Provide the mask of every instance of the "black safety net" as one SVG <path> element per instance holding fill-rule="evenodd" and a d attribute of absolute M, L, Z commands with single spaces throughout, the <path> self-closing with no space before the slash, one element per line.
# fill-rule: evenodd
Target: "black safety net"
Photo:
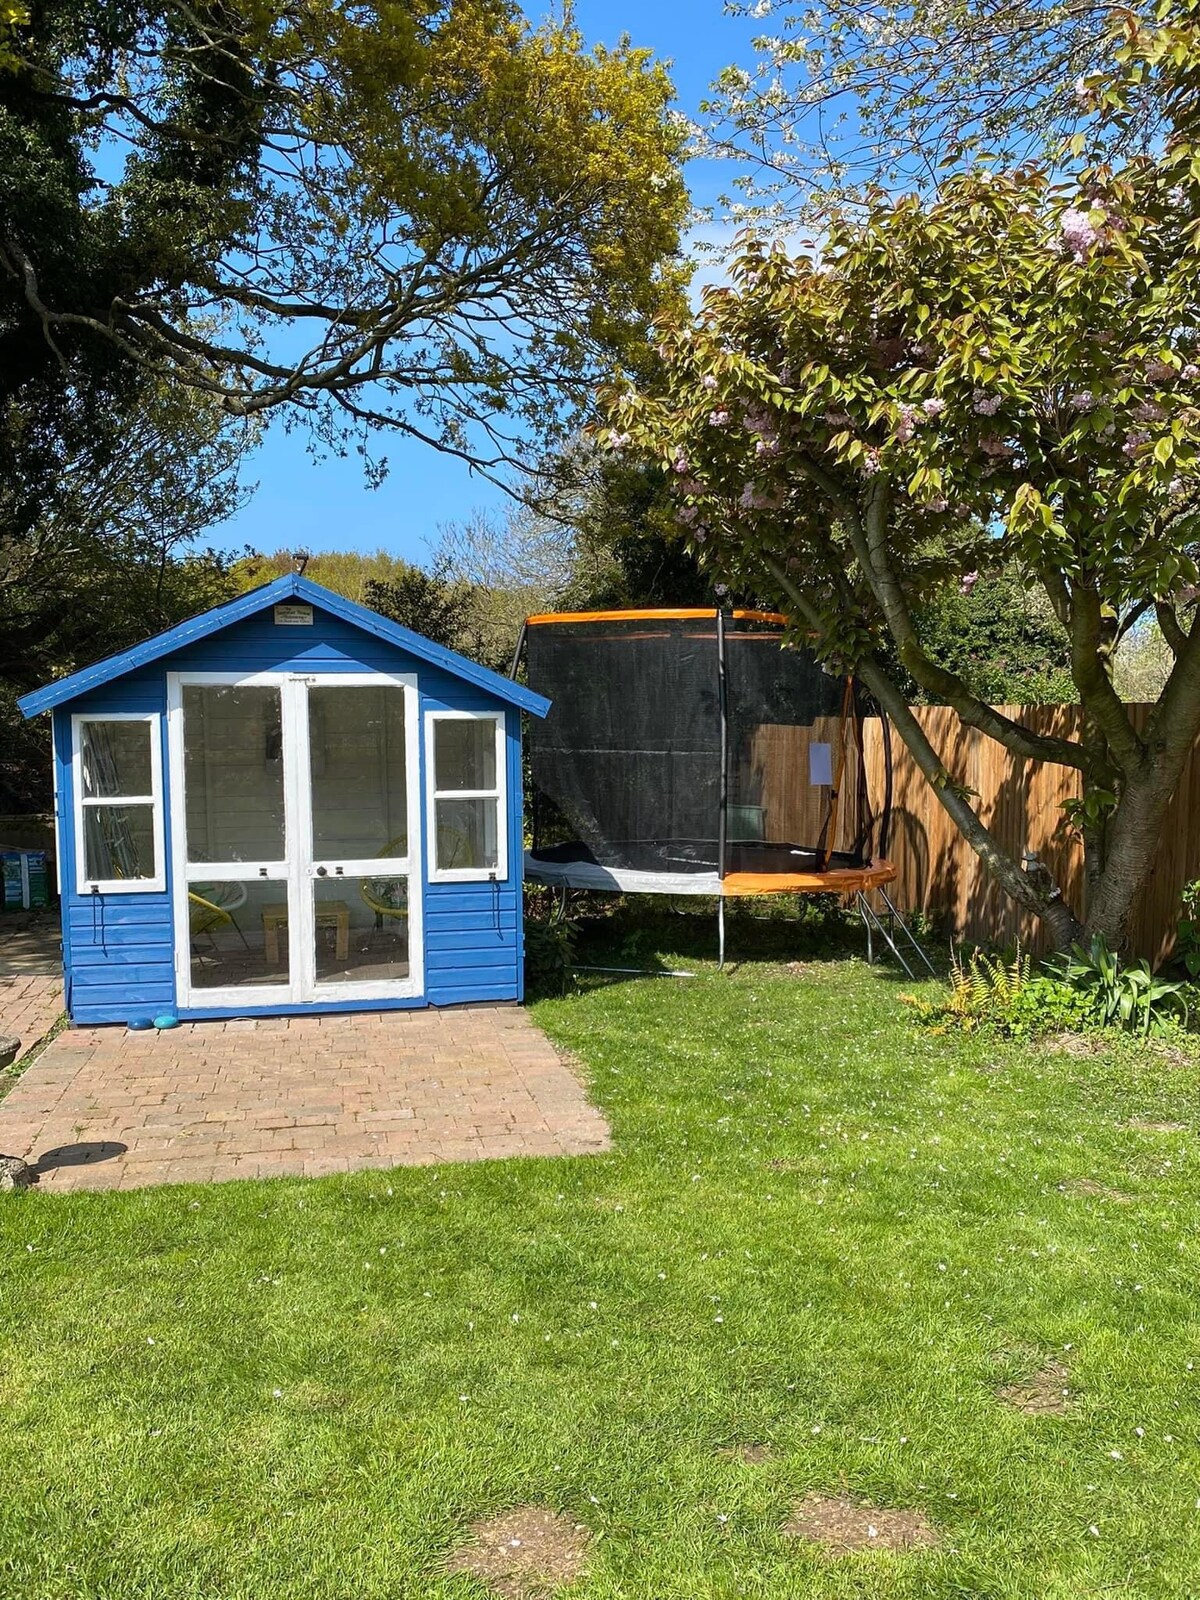
<path fill-rule="evenodd" d="M 538 622 L 527 629 L 528 684 L 553 702 L 547 719 L 531 719 L 529 731 L 534 855 L 546 860 L 590 862 L 611 869 L 670 873 L 791 873 L 866 862 L 877 842 L 868 797 L 862 738 L 866 706 L 856 686 L 825 672 L 809 652 L 783 643 L 782 628 L 768 622 L 705 613 Z"/>

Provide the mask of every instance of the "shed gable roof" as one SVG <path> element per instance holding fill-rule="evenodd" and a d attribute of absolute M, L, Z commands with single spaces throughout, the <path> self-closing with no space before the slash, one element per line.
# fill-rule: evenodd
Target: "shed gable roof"
<path fill-rule="evenodd" d="M 68 702 L 115 679 L 161 659 L 283 601 L 300 600 L 321 609 L 478 688 L 500 700 L 539 716 L 545 716 L 552 702 L 539 694 L 299 575 L 289 574 L 186 621 L 121 653 L 105 659 L 22 697 L 17 703 L 26 719 Z"/>

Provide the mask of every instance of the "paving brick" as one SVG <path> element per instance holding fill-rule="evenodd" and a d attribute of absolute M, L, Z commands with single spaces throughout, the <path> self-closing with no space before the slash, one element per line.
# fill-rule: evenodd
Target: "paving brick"
<path fill-rule="evenodd" d="M 608 1130 L 572 1071 L 522 1010 L 514 1006 L 186 1025 L 168 1034 L 111 1028 L 68 1030 L 53 1041 L 0 1105 L 0 1151 L 44 1157 L 41 1184 L 47 1191 L 128 1188 L 161 1183 L 229 1181 L 251 1177 L 322 1176 L 397 1165 L 436 1165 L 476 1159 L 583 1154 L 608 1147 Z"/>

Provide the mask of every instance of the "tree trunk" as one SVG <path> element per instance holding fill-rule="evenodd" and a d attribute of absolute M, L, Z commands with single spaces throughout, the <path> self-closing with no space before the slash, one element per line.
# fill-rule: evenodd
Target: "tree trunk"
<path fill-rule="evenodd" d="M 1056 949 L 1067 949 L 1085 930 L 1046 868 L 1029 872 L 1002 846 L 973 809 L 964 790 L 955 783 L 899 689 L 877 663 L 863 661 L 858 668 L 859 675 L 888 716 L 939 801 L 964 838 L 999 885 L 1015 902 L 1047 926 Z"/>
<path fill-rule="evenodd" d="M 1085 928 L 1088 935 L 1101 934 L 1111 949 L 1120 950 L 1127 944 L 1133 915 L 1159 849 L 1161 830 L 1167 809 L 1177 785 L 1179 774 L 1160 762 L 1149 764 L 1126 780 L 1119 802 L 1106 827 L 1103 865 L 1090 886 Z"/>

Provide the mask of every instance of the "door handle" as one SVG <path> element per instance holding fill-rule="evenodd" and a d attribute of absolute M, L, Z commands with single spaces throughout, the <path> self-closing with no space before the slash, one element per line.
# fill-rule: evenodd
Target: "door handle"
<path fill-rule="evenodd" d="M 323 866 L 319 866 L 316 870 L 317 876 L 322 877 L 327 876 L 327 868 Z"/>
<path fill-rule="evenodd" d="M 265 878 L 269 875 L 266 867 L 259 867 L 259 875 L 261 878 Z"/>

